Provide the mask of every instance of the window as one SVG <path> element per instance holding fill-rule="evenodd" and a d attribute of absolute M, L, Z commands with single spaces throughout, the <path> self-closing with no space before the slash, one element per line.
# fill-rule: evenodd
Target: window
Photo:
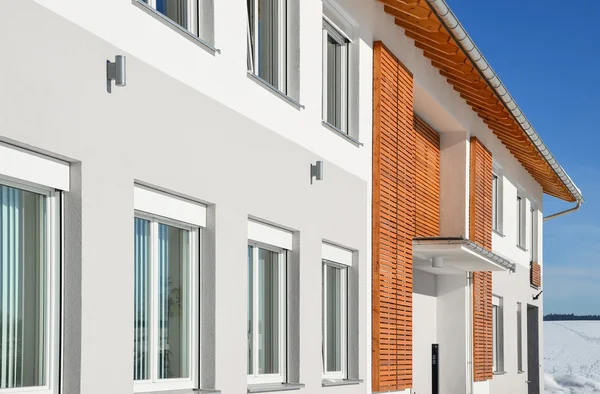
<path fill-rule="evenodd" d="M 323 268 L 323 284 L 322 288 L 323 300 L 322 310 L 323 318 L 323 338 L 322 342 L 323 366 L 323 379 L 332 380 L 340 380 L 348 378 L 348 278 L 349 270 L 352 266 L 353 252 L 349 250 L 324 242 L 322 246 Z"/>
<path fill-rule="evenodd" d="M 61 209 L 62 191 L 69 192 L 70 168 L 68 163 L 46 157 L 0 143 L 0 238 L 0 393 L 33 392 L 44 394 L 56 393 L 58 389 L 59 365 L 59 327 L 60 318 L 59 287 L 61 239 Z"/>
<path fill-rule="evenodd" d="M 346 378 L 347 362 L 347 275 L 347 267 L 332 263 L 324 260 L 323 269 L 323 346 L 324 378 L 337 379 L 342 379 Z"/>
<path fill-rule="evenodd" d="M 136 210 L 134 221 L 134 377 L 136 392 L 195 388 L 197 384 L 198 356 L 198 286 L 200 225 L 204 225 L 205 207 L 136 185 L 134 196 Z M 181 221 L 187 216 L 189 220 Z"/>
<path fill-rule="evenodd" d="M 247 371 L 249 384 L 270 383 L 283 383 L 286 379 L 287 344 L 286 340 L 287 326 L 287 294 L 286 290 L 287 268 L 287 250 L 291 250 L 291 233 L 259 222 L 249 221 L 248 234 L 249 239 L 248 254 L 248 348 Z"/>
<path fill-rule="evenodd" d="M 285 367 L 285 295 L 286 261 L 284 252 L 280 250 L 271 250 L 267 248 L 256 246 L 248 246 L 248 275 L 249 279 L 248 288 L 248 331 L 249 335 L 248 348 L 248 368 L 249 382 L 263 383 L 268 382 L 283 382 Z"/>
<path fill-rule="evenodd" d="M 348 38 L 329 22 L 324 19 L 323 22 L 323 119 L 327 124 L 348 135 L 348 50 L 349 42 Z"/>
<path fill-rule="evenodd" d="M 536 231 L 537 227 L 537 218 L 535 209 L 532 206 L 530 209 L 530 243 L 529 245 L 530 261 L 536 261 L 537 257 L 537 235 Z"/>
<path fill-rule="evenodd" d="M 248 14 L 248 30 L 247 34 L 248 46 L 248 70 L 283 93 L 287 95 L 287 50 L 286 46 L 287 36 L 287 0 L 247 0 Z"/>
<path fill-rule="evenodd" d="M 0 179 L 0 392 L 12 389 L 35 388 L 36 392 L 51 392 L 56 383 L 57 333 L 57 288 L 59 232 L 57 217 L 59 206 L 57 192 L 34 188 Z"/>
<path fill-rule="evenodd" d="M 499 186 L 498 184 L 499 180 L 497 175 L 493 173 L 492 180 L 492 226 L 493 230 L 499 231 Z"/>
<path fill-rule="evenodd" d="M 493 360 L 493 372 L 503 372 L 503 321 L 502 298 L 493 295 L 492 300 L 492 338 Z"/>
<path fill-rule="evenodd" d="M 522 340 L 522 305 L 519 301 L 517 304 L 517 360 L 518 372 L 523 372 L 523 354 L 522 349 L 523 351 L 522 345 L 523 347 Z"/>
<path fill-rule="evenodd" d="M 517 224 L 517 245 L 521 247 L 525 247 L 525 201 L 519 194 L 517 197 L 517 210 L 516 214 Z"/>
<path fill-rule="evenodd" d="M 198 0 L 140 0 L 163 15 L 178 25 L 187 30 L 194 35 L 199 36 L 199 4 Z"/>

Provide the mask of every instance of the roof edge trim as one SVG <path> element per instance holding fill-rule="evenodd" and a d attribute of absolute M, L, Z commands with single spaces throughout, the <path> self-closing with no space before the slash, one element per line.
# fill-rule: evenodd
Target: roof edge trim
<path fill-rule="evenodd" d="M 446 3 L 445 0 L 426 0 L 432 10 L 449 33 L 484 78 L 486 82 L 504 104 L 514 118 L 554 172 L 578 203 L 583 203 L 584 199 L 580 190 L 575 184 L 570 177 L 554 157 L 539 135 L 528 120 L 508 90 L 482 54 L 461 24 L 458 19 Z"/>

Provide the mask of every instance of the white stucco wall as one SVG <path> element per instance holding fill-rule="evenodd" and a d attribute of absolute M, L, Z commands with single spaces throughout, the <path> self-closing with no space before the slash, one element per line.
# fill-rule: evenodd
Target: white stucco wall
<path fill-rule="evenodd" d="M 431 375 L 431 361 L 432 344 L 437 343 L 437 333 L 438 329 L 437 320 L 437 289 L 436 276 L 430 273 L 418 270 L 414 270 L 413 274 L 413 391 L 415 394 L 424 393 L 430 393 L 432 384 Z"/>
<path fill-rule="evenodd" d="M 369 192 L 367 180 L 327 159 L 183 83 L 128 53 L 128 86 L 106 93 L 106 60 L 124 51 L 30 0 L 8 2 L 0 16 L 0 37 L 14 37 L 0 40 L 0 52 L 10 53 L 14 61 L 0 63 L 0 73 L 13 76 L 0 81 L 0 140 L 71 161 L 72 189 L 66 196 L 66 289 L 64 333 L 65 337 L 64 392 L 70 394 L 133 393 L 133 184 L 135 179 L 208 204 L 209 210 L 206 247 L 212 249 L 214 270 L 214 307 L 213 353 L 202 356 L 213 360 L 203 365 L 202 377 L 224 393 L 246 393 L 247 303 L 247 217 L 257 217 L 294 231 L 300 293 L 296 293 L 297 336 L 290 339 L 292 375 L 306 385 L 302 392 L 363 393 L 369 391 L 370 361 L 370 309 Z M 362 384 L 340 387 L 322 387 L 321 338 L 321 244 L 324 239 L 356 250 L 356 264 L 352 269 L 358 279 L 354 300 L 356 335 L 353 377 L 364 379 Z M 334 151 L 358 148 L 319 127 L 320 146 L 333 136 Z M 270 94 L 255 101 L 286 115 L 291 108 Z M 316 160 L 325 160 L 324 180 L 310 184 L 309 169 Z M 102 26 L 111 19 L 100 13 Z M 175 60 L 171 67 L 179 68 L 182 64 Z"/>

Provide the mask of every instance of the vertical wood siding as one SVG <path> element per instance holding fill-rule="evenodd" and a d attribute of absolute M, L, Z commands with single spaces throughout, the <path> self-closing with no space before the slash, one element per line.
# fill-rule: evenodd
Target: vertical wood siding
<path fill-rule="evenodd" d="M 490 151 L 476 138 L 472 136 L 470 144 L 470 239 L 491 252 L 492 246 L 492 157 Z M 492 272 L 474 272 L 473 277 L 473 355 L 474 381 L 483 381 L 492 379 L 493 374 L 492 333 Z"/>
<path fill-rule="evenodd" d="M 540 288 L 541 286 L 541 268 L 540 264 L 537 263 L 532 261 L 531 263 L 530 272 L 530 281 L 531 285 L 537 287 L 535 288 Z"/>
<path fill-rule="evenodd" d="M 414 126 L 416 133 L 416 149 L 415 164 L 416 170 L 416 224 L 415 233 L 416 237 L 437 236 L 440 234 L 440 135 L 434 130 L 418 116 L 414 114 Z"/>
<path fill-rule="evenodd" d="M 395 391 L 412 387 L 412 242 L 415 232 L 415 147 L 416 141 L 413 114 L 413 76 L 381 42 L 375 42 L 374 49 L 373 188 L 373 218 L 372 334 L 372 385 L 373 391 Z"/>

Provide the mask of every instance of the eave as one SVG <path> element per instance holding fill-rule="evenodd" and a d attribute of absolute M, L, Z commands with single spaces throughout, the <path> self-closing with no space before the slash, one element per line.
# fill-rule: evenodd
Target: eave
<path fill-rule="evenodd" d="M 544 193 L 566 201 L 583 203 L 583 196 L 575 184 L 556 160 L 494 71 L 470 38 L 444 0 L 378 0 L 384 4 L 384 11 L 395 18 L 395 24 L 404 29 L 406 36 L 414 40 L 416 47 L 422 50 L 423 54 L 458 93 L 520 163 L 542 187 Z"/>

